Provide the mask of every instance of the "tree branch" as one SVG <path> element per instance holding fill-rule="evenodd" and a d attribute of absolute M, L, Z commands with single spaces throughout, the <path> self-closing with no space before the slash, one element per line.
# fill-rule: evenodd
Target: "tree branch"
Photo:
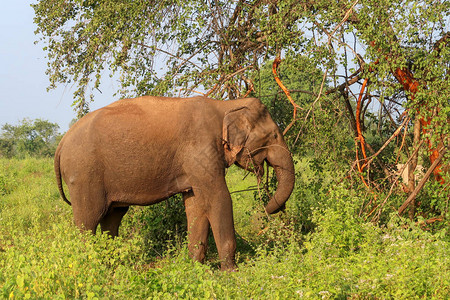
<path fill-rule="evenodd" d="M 272 65 L 272 70 L 274 78 L 277 83 L 286 95 L 293 107 L 293 115 L 291 123 L 286 127 L 283 133 L 284 136 L 291 127 L 292 127 L 296 120 L 297 112 L 297 108 L 301 107 L 295 103 L 291 96 L 289 91 L 284 85 L 281 81 L 277 74 L 276 70 L 281 61 L 281 57 L 277 56 L 274 61 Z"/>
<path fill-rule="evenodd" d="M 415 198 L 417 195 L 421 190 L 433 172 L 436 167 L 437 167 L 444 156 L 448 149 L 446 147 L 442 147 L 440 151 L 439 150 L 439 155 L 438 157 L 433 163 L 427 171 L 412 193 L 408 196 L 407 200 L 402 204 L 398 210 L 398 214 L 401 215 L 408 206 Z"/>

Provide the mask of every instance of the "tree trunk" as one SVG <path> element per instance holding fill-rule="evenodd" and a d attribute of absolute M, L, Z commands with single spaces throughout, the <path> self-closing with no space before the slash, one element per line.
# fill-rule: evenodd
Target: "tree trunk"
<path fill-rule="evenodd" d="M 411 195 L 415 189 L 415 176 L 414 172 L 417 166 L 418 158 L 418 152 L 415 152 L 409 164 L 408 169 L 408 193 Z M 418 145 L 420 141 L 420 133 L 421 125 L 420 121 L 417 117 L 414 122 L 413 139 L 413 145 Z M 411 201 L 411 202 L 409 206 L 409 217 L 412 221 L 414 217 L 415 216 L 417 204 L 414 197 Z"/>

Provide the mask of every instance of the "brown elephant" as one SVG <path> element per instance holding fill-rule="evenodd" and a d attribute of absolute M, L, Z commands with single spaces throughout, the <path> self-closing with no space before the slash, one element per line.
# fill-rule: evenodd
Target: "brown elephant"
<path fill-rule="evenodd" d="M 265 208 L 270 215 L 283 208 L 293 189 L 294 183 L 294 167 L 291 155 L 278 127 L 271 118 L 266 108 L 258 99 L 252 98 L 224 101 L 213 100 L 205 97 L 184 98 L 146 97 L 120 100 L 86 115 L 70 128 L 61 141 L 56 151 L 54 166 L 60 194 L 65 201 L 72 205 L 75 224 L 80 228 L 95 231 L 98 225 L 112 236 L 116 236 L 121 221 L 130 205 L 149 205 L 157 203 L 177 193 L 183 194 L 188 224 L 188 248 L 191 256 L 202 263 L 205 257 L 208 232 L 211 225 L 223 269 L 234 269 L 236 244 L 231 198 L 225 180 L 225 169 L 234 163 L 242 168 L 256 172 L 260 177 L 263 173 L 263 162 L 274 168 L 278 182 L 277 190 Z M 71 203 L 64 194 L 61 177 L 68 184 Z"/>

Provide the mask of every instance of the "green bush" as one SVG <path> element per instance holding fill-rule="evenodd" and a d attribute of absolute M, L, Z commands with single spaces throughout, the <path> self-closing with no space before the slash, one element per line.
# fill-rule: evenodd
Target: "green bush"
<path fill-rule="evenodd" d="M 288 205 L 287 212 L 268 218 L 260 214 L 261 202 L 253 198 L 253 192 L 233 193 L 238 245 L 237 254 L 239 271 L 235 272 L 219 272 L 216 257 L 212 254 L 204 265 L 191 261 L 183 237 L 174 243 L 164 243 L 164 239 L 176 240 L 172 236 L 163 234 L 169 227 L 162 221 L 176 224 L 184 213 L 180 199 L 147 208 L 134 208 L 125 216 L 120 237 L 113 240 L 106 235 L 82 233 L 73 225 L 71 208 L 59 198 L 54 178 L 51 159 L 37 159 L 15 160 L 0 159 L 1 170 L 8 180 L 8 192 L 0 196 L 0 298 L 21 299 L 163 299 L 290 299 L 294 298 L 317 299 L 405 299 L 420 298 L 445 299 L 450 292 L 450 265 L 448 227 L 429 231 L 423 230 L 420 224 L 392 215 L 387 217 L 386 225 L 377 226 L 358 217 L 359 206 L 363 200 L 359 193 L 342 184 L 327 190 L 327 194 L 317 194 L 318 203 L 309 215 L 314 228 L 305 234 L 299 228 L 295 214 L 297 198 Z M 241 170 L 231 169 L 226 178 L 234 191 L 244 189 L 255 181 L 247 177 L 243 182 Z M 167 205 L 180 205 L 172 209 L 180 214 L 173 219 L 157 219 L 167 213 Z M 149 247 L 159 244 L 160 249 L 149 254 Z"/>
<path fill-rule="evenodd" d="M 187 224 L 183 201 L 181 195 L 176 195 L 167 200 L 148 207 L 144 207 L 132 206 L 127 214 L 127 218 L 125 218 L 122 226 L 128 229 L 129 233 L 143 237 L 146 250 L 149 257 L 161 257 L 167 249 L 174 247 L 180 247 L 186 237 L 187 228 Z"/>

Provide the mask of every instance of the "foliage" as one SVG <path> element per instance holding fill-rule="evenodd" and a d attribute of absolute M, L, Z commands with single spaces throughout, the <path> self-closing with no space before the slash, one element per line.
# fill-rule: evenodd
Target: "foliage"
<path fill-rule="evenodd" d="M 80 117 L 89 110 L 88 96 L 93 101 L 93 90 L 99 90 L 106 74 L 120 79 L 120 96 L 152 95 L 191 95 L 196 92 L 220 99 L 241 97 L 250 93 L 261 98 L 268 104 L 276 122 L 284 128 L 292 121 L 292 108 L 272 81 L 271 64 L 275 57 L 282 57 L 279 74 L 299 107 L 299 114 L 286 136 L 293 152 L 314 161 L 315 165 L 330 168 L 324 172 L 338 171 L 332 176 L 338 180 L 349 171 L 364 186 L 380 197 L 396 187 L 394 169 L 397 162 L 405 163 L 418 145 L 413 138 L 413 124 L 420 120 L 424 129 L 417 140 L 426 145 L 419 149 L 421 157 L 429 156 L 429 150 L 436 156 L 439 146 L 448 145 L 450 130 L 448 119 L 450 86 L 448 78 L 450 55 L 449 2 L 424 0 L 342 1 L 212 1 L 160 1 L 156 4 L 140 1 L 115 1 L 43 0 L 32 5 L 35 11 L 36 32 L 48 53 L 50 88 L 71 82 L 77 86 L 73 104 Z M 384 207 L 376 204 L 366 206 L 365 213 Z M 374 153 L 379 153 L 369 166 L 364 165 Z M 396 137 L 382 150 L 382 146 L 394 133 Z M 444 157 L 442 165 L 448 164 L 449 152 Z M 428 168 L 432 162 L 426 158 L 423 165 Z M 412 186 L 407 191 L 408 196 L 414 191 Z M 441 197 L 437 206 L 444 207 Z M 446 211 L 438 210 L 437 214 L 444 215 Z M 410 164 L 418 163 L 415 157 Z M 442 185 L 439 193 L 445 194 Z"/>
<path fill-rule="evenodd" d="M 49 73 L 52 88 L 59 83 L 74 81 L 78 83 L 75 104 L 81 112 L 87 109 L 85 98 L 89 82 L 94 81 L 93 89 L 99 89 L 104 68 L 110 67 L 112 72 L 120 72 L 123 89 L 131 89 L 132 94 L 154 93 L 159 94 L 173 93 L 180 87 L 189 94 L 192 89 L 201 86 L 217 95 L 227 93 L 229 98 L 234 98 L 242 94 L 242 87 L 250 87 L 251 75 L 258 69 L 261 62 L 283 51 L 304 54 L 312 59 L 312 65 L 327 69 L 330 82 L 337 82 L 337 66 L 343 66 L 346 72 L 363 61 L 375 61 L 381 57 L 376 74 L 381 80 L 372 82 L 384 90 L 389 86 L 389 70 L 398 66 L 412 65 L 413 70 L 422 69 L 424 74 L 416 78 L 444 78 L 448 67 L 448 53 L 445 21 L 448 16 L 448 3 L 444 1 L 418 1 L 352 2 L 307 1 L 303 3 L 295 1 L 258 1 L 254 3 L 243 1 L 217 1 L 206 5 L 201 1 L 160 2 L 156 5 L 140 1 L 53 1 L 45 0 L 33 5 L 35 12 L 36 33 L 45 41 L 50 60 Z M 346 41 L 352 34 L 355 42 L 365 46 L 376 45 L 358 56 L 358 49 Z M 160 74 L 159 54 L 165 54 L 167 68 Z M 439 89 L 449 90 L 438 80 L 432 80 L 439 83 Z M 432 52 L 433 47 L 438 47 L 439 52 Z M 437 69 L 423 69 L 424 66 Z M 442 38 L 441 44 L 435 43 Z"/>
<path fill-rule="evenodd" d="M 278 72 L 284 85 L 289 86 L 292 98 L 299 107 L 297 114 L 298 121 L 288 132 L 285 137 L 293 153 L 302 156 L 312 155 L 316 157 L 336 156 L 336 147 L 347 144 L 351 133 L 347 124 L 345 106 L 331 97 L 323 97 L 320 102 L 316 102 L 320 87 L 325 74 L 318 68 L 311 65 L 311 61 L 308 57 L 300 55 L 295 56 L 287 55 L 279 68 Z M 251 95 L 261 98 L 263 102 L 269 109 L 270 114 L 283 131 L 291 122 L 293 117 L 292 112 L 292 106 L 273 79 L 272 68 L 272 61 L 267 61 L 255 75 L 254 82 L 255 91 Z M 342 159 L 349 152 L 339 154 Z M 324 87 L 328 88 L 328 83 L 324 81 Z"/>
<path fill-rule="evenodd" d="M 17 125 L 11 125 L 6 123 L 2 127 L 2 132 L 0 135 L 0 156 L 9 157 L 41 156 L 52 156 L 61 137 L 58 131 L 60 125 L 41 119 L 32 120 L 24 119 Z"/>
<path fill-rule="evenodd" d="M 309 109 L 315 98 L 316 88 L 320 85 L 323 78 L 323 73 L 320 69 L 312 67 L 311 62 L 309 58 L 301 55 L 288 54 L 277 70 L 284 85 L 288 86 L 292 95 L 294 101 L 303 109 Z M 271 115 L 278 123 L 283 131 L 292 120 L 292 106 L 286 98 L 273 78 L 272 69 L 272 63 L 269 59 L 261 67 L 259 71 L 254 73 L 254 89 L 253 96 L 260 98 L 269 109 Z"/>
<path fill-rule="evenodd" d="M 55 187 L 51 159 L 30 158 L 23 160 L 0 158 L 0 177 L 9 178 L 8 192 L 0 197 L 0 297 L 12 299 L 66 298 L 101 299 L 150 298 L 154 299 L 199 298 L 289 299 L 295 297 L 310 299 L 360 299 L 393 298 L 398 299 L 427 298 L 444 299 L 450 292 L 450 268 L 448 227 L 431 232 L 422 230 L 418 225 L 394 215 L 383 228 L 366 222 L 356 215 L 361 199 L 342 184 L 329 194 L 329 209 L 314 210 L 313 219 L 317 224 L 316 231 L 303 236 L 289 223 L 289 216 L 272 218 L 263 224 L 265 229 L 258 235 L 260 229 L 240 220 L 255 211 L 249 211 L 255 201 L 251 193 L 232 193 L 235 204 L 236 229 L 241 238 L 249 241 L 253 251 L 249 252 L 238 245 L 238 272 L 220 272 L 213 259 L 202 265 L 191 261 L 183 244 L 168 249 L 156 259 L 147 254 L 146 228 L 139 228 L 135 220 L 140 211 L 125 216 L 121 237 L 113 240 L 102 234 L 93 235 L 80 233 L 71 221 L 72 215 L 70 207 L 61 200 Z M 232 168 L 227 176 L 228 181 L 239 189 L 243 187 L 242 170 Z M 153 226 L 164 228 L 165 224 L 154 222 Z"/>
<path fill-rule="evenodd" d="M 134 94 L 139 94 L 151 92 L 159 94 L 174 92 L 172 89 L 178 86 L 203 84 L 212 87 L 219 74 L 232 71 L 242 62 L 242 57 L 231 58 L 236 47 L 235 39 L 244 39 L 251 43 L 257 39 L 255 30 L 243 31 L 250 28 L 239 28 L 243 17 L 247 14 L 263 17 L 263 10 L 243 3 L 214 3 L 214 7 L 209 6 L 200 1 L 161 2 L 156 5 L 138 1 L 124 3 L 119 1 L 97 1 L 89 2 L 71 1 L 58 4 L 50 1 L 41 1 L 35 5 L 37 32 L 48 38 L 48 50 L 50 54 L 51 65 L 50 78 L 52 85 L 62 82 L 73 80 L 79 83 L 79 88 L 75 93 L 77 97 L 76 104 L 81 111 L 86 109 L 85 90 L 89 81 L 95 80 L 94 88 L 98 88 L 103 69 L 110 64 L 113 71 L 122 72 L 122 87 L 135 89 Z M 159 52 L 167 55 L 167 64 L 169 68 L 165 74 L 159 75 L 156 70 L 159 66 L 154 56 Z M 223 28 L 226 17 L 234 19 L 228 28 Z M 176 46 L 175 53 L 169 53 L 170 45 Z M 211 61 L 213 54 L 218 54 L 218 62 Z M 177 81 L 178 74 L 183 74 Z M 228 82 L 232 80 L 222 80 Z"/>
<path fill-rule="evenodd" d="M 187 231 L 187 222 L 181 195 L 175 195 L 167 200 L 155 205 L 148 209 L 141 207 L 130 207 L 131 211 L 127 213 L 129 217 L 124 222 L 125 226 L 132 228 L 132 234 L 143 237 L 147 255 L 151 257 L 161 257 L 168 247 L 180 247 L 185 239 Z"/>

